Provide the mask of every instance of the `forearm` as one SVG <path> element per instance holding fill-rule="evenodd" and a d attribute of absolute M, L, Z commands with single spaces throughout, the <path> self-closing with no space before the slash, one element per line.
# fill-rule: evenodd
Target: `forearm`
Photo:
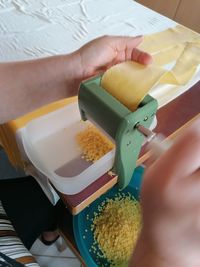
<path fill-rule="evenodd" d="M 20 62 L 4 63 L 0 64 L 0 124 L 20 116 L 53 101 L 54 101 L 77 94 L 77 91 L 82 78 L 81 75 L 79 57 L 75 54 L 69 54 L 71 55 L 57 56 L 29 61 Z"/>

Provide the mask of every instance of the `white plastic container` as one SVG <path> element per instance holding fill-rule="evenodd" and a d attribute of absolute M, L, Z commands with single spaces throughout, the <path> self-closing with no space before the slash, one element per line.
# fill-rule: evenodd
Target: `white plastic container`
<path fill-rule="evenodd" d="M 77 102 L 76 102 L 34 120 L 27 124 L 24 128 L 20 129 L 20 137 L 24 151 L 29 160 L 39 172 L 48 177 L 57 190 L 63 193 L 72 195 L 81 191 L 112 168 L 114 162 L 115 148 L 100 159 L 94 163 L 90 164 L 81 158 L 81 152 L 75 139 L 76 134 L 82 130 L 84 130 L 90 122 L 82 122 L 79 111 Z"/>

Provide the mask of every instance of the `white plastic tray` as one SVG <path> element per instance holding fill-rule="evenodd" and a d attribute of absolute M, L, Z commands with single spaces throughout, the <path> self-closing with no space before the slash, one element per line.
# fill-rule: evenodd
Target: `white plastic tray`
<path fill-rule="evenodd" d="M 76 134 L 85 128 L 90 122 L 85 123 L 81 122 L 81 119 L 78 107 L 78 103 L 76 102 L 58 110 L 36 119 L 27 124 L 21 131 L 21 137 L 24 150 L 30 161 L 35 167 L 38 170 L 47 177 L 48 177 L 57 190 L 66 194 L 75 194 L 81 191 L 101 176 L 112 168 L 114 162 L 115 148 L 111 151 L 94 163 L 90 164 L 81 158 L 81 152 L 75 139 Z"/>

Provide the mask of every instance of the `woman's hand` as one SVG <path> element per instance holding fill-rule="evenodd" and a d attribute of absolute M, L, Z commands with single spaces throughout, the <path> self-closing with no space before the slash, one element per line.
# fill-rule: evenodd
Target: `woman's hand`
<path fill-rule="evenodd" d="M 200 245 L 200 119 L 177 141 L 177 143 L 158 159 L 147 171 L 144 178 L 141 195 L 141 199 L 143 214 L 143 229 L 135 251 L 133 257 L 132 262 L 130 266 L 151 267 L 161 267 L 165 266 L 176 267 L 200 267 L 200 255 L 199 251 Z"/>
<path fill-rule="evenodd" d="M 81 48 L 72 54 L 56 56 L 34 60 L 20 62 L 0 63 L 0 123 L 4 123 L 8 121 L 40 107 L 48 103 L 77 94 L 81 81 L 92 76 L 102 72 L 112 65 L 125 60 L 134 60 L 143 64 L 147 64 L 151 62 L 151 56 L 138 50 L 136 47 L 142 41 L 142 37 L 117 37 L 105 36 L 92 41 Z"/>
<path fill-rule="evenodd" d="M 150 55 L 144 52 L 143 52 L 136 48 L 142 41 L 142 36 L 134 37 L 130 37 L 108 36 L 103 36 L 92 41 L 88 43 L 81 48 L 75 53 L 79 58 L 80 62 L 79 67 L 80 65 L 81 78 L 85 79 L 94 75 L 96 75 L 104 71 L 108 68 L 115 64 L 128 60 L 132 60 L 138 62 L 142 64 L 149 64 L 153 61 Z"/>

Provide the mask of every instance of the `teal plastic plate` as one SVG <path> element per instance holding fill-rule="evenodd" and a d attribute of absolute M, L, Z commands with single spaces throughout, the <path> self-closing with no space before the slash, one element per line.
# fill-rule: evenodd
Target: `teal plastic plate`
<path fill-rule="evenodd" d="M 139 194 L 143 175 L 145 169 L 141 166 L 136 168 L 130 183 L 125 189 L 119 191 L 117 185 L 115 186 L 99 198 L 77 215 L 73 217 L 73 225 L 75 240 L 80 253 L 84 260 L 87 267 L 95 267 L 104 266 L 102 267 L 110 266 L 109 262 L 105 259 L 103 259 L 96 255 L 102 251 L 99 251 L 97 246 L 95 246 L 96 250 L 96 253 L 91 248 L 93 244 L 94 240 L 92 231 L 90 230 L 92 222 L 91 220 L 94 216 L 94 212 L 98 212 L 98 207 L 106 198 L 113 199 L 117 193 L 122 193 L 127 194 L 129 193 L 137 199 L 139 198 Z"/>

